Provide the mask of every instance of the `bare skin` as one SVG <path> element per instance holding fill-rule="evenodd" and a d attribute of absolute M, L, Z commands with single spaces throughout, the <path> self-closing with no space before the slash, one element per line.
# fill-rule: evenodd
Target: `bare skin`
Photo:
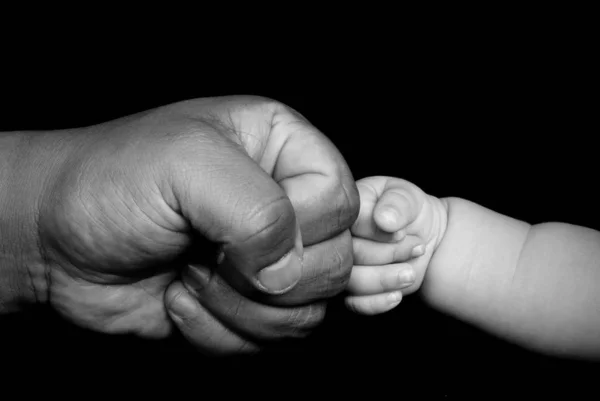
<path fill-rule="evenodd" d="M 357 182 L 361 199 L 361 212 L 352 229 L 355 263 L 349 286 L 348 306 L 358 312 L 371 314 L 384 312 L 396 306 L 404 295 L 420 290 L 422 298 L 433 307 L 514 343 L 544 353 L 575 358 L 600 359 L 600 233 L 589 228 L 561 223 L 529 224 L 498 213 L 466 200 L 458 198 L 437 198 L 426 194 L 413 184 L 401 179 L 389 177 L 368 177 Z"/>
<path fill-rule="evenodd" d="M 47 303 L 78 325 L 108 333 L 134 333 L 143 337 L 163 338 L 176 328 L 201 350 L 211 353 L 253 352 L 270 341 L 304 336 L 324 318 L 326 299 L 344 290 L 353 264 L 349 228 L 359 211 L 356 187 L 346 163 L 331 142 L 300 115 L 284 105 L 268 99 L 238 96 L 185 101 L 91 127 L 47 132 L 0 132 L 0 312 L 16 311 L 25 303 Z"/>

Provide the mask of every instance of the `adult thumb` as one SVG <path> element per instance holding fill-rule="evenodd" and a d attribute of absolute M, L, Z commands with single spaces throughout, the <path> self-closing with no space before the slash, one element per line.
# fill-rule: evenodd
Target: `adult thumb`
<path fill-rule="evenodd" d="M 186 138 L 186 146 L 182 146 L 177 153 L 177 161 L 172 163 L 169 179 L 179 213 L 187 219 L 195 233 L 218 245 L 220 250 L 215 269 L 234 289 L 246 293 L 260 291 L 270 294 L 278 294 L 290 291 L 302 276 L 302 242 L 292 203 L 283 190 L 269 175 L 236 144 L 216 132 L 199 133 L 193 140 Z M 195 243 L 191 243 L 192 253 L 205 258 L 204 254 L 210 250 Z"/>

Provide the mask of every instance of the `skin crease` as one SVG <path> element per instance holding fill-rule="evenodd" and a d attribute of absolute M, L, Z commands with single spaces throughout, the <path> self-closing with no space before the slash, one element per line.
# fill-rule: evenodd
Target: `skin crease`
<path fill-rule="evenodd" d="M 389 298 L 389 294 L 399 290 L 406 295 L 419 290 L 422 300 L 435 309 L 480 328 L 502 339 L 539 353 L 575 359 L 600 361 L 600 265 L 600 232 L 585 227 L 554 222 L 531 225 L 460 198 L 438 198 L 426 194 L 412 183 L 398 178 L 377 176 L 358 180 L 362 209 L 352 229 L 356 264 L 351 276 L 347 303 L 353 310 L 368 314 L 382 313 L 396 306 L 398 301 Z M 414 271 L 413 281 L 398 280 L 398 276 L 388 272 Z M 411 252 L 418 246 L 425 246 L 416 256 Z M 390 218 L 390 208 L 395 216 Z"/>
<path fill-rule="evenodd" d="M 251 97 L 226 97 L 186 101 L 87 128 L 49 132 L 3 134 L 3 141 L 11 142 L 21 162 L 9 161 L 12 199 L 0 199 L 3 210 L 16 211 L 15 200 L 26 195 L 35 202 L 25 205 L 33 219 L 22 235 L 40 246 L 21 255 L 23 268 L 16 273 L 34 290 L 20 298 L 47 303 L 78 325 L 108 333 L 133 333 L 146 337 L 163 338 L 176 327 L 202 351 L 221 353 L 255 351 L 262 342 L 306 335 L 324 318 L 325 300 L 345 289 L 352 263 L 350 227 L 358 212 L 358 194 L 350 171 L 336 148 L 298 113 L 273 100 Z M 267 294 L 257 282 L 261 269 L 270 265 L 282 267 L 280 281 L 298 282 L 280 294 Z M 25 186 L 27 176 L 35 176 L 41 179 Z M 6 251 L 16 254 L 19 244 Z"/>

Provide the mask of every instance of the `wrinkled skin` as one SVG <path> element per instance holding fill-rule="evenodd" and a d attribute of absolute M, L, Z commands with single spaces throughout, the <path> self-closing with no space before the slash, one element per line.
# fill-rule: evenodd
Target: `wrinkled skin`
<path fill-rule="evenodd" d="M 105 333 L 132 333 L 157 339 L 168 335 L 175 327 L 200 350 L 216 354 L 254 351 L 271 340 L 305 336 L 323 319 L 327 299 L 345 289 L 352 265 L 351 239 L 348 230 L 358 215 L 358 196 L 352 175 L 337 149 L 299 114 L 276 102 L 251 96 L 189 100 L 89 128 L 52 132 L 64 155 L 47 180 L 39 202 L 37 225 L 45 285 L 36 284 L 37 295 L 75 323 Z M 295 255 L 303 255 L 298 284 L 276 294 L 268 294 L 255 282 L 256 273 L 284 258 L 282 264 Z"/>

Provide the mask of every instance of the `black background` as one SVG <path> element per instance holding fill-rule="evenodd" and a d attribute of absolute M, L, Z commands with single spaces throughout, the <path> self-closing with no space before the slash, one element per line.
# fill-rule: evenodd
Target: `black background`
<path fill-rule="evenodd" d="M 387 33 L 361 41 L 327 41 L 318 47 L 290 45 L 265 47 L 259 40 L 234 44 L 257 52 L 227 62 L 202 44 L 181 49 L 168 42 L 136 40 L 107 45 L 101 37 L 84 44 L 39 38 L 16 46 L 3 56 L 0 130 L 57 129 L 90 125 L 184 99 L 221 95 L 252 94 L 274 98 L 298 110 L 335 143 L 347 160 L 356 179 L 371 175 L 392 175 L 412 180 L 426 191 L 437 196 L 459 196 L 530 223 L 561 221 L 600 229 L 597 196 L 598 171 L 597 68 L 585 29 L 527 30 L 514 34 L 512 26 L 499 24 L 496 30 L 441 31 L 428 35 L 425 28 L 408 38 Z M 353 395 L 360 388 L 372 396 L 427 392 L 443 397 L 479 392 L 552 392 L 558 387 L 571 390 L 585 388 L 599 372 L 595 364 L 558 360 L 530 353 L 486 335 L 423 306 L 416 296 L 406 298 L 396 310 L 377 317 L 352 316 L 337 301 L 331 306 L 324 326 L 305 342 L 251 359 L 209 360 L 195 353 L 178 338 L 157 343 L 88 333 L 66 323 L 48 311 L 36 308 L 18 315 L 2 317 L 0 325 L 3 366 L 18 376 L 36 373 L 53 378 L 59 386 L 48 391 L 63 391 L 74 383 L 83 383 L 92 388 L 118 385 L 134 389 L 190 389 L 199 397 L 215 382 L 222 391 L 242 388 L 250 395 L 268 394 L 271 383 L 289 384 L 293 391 L 321 386 L 336 393 Z M 241 379 L 250 379 L 250 387 L 237 386 Z"/>

